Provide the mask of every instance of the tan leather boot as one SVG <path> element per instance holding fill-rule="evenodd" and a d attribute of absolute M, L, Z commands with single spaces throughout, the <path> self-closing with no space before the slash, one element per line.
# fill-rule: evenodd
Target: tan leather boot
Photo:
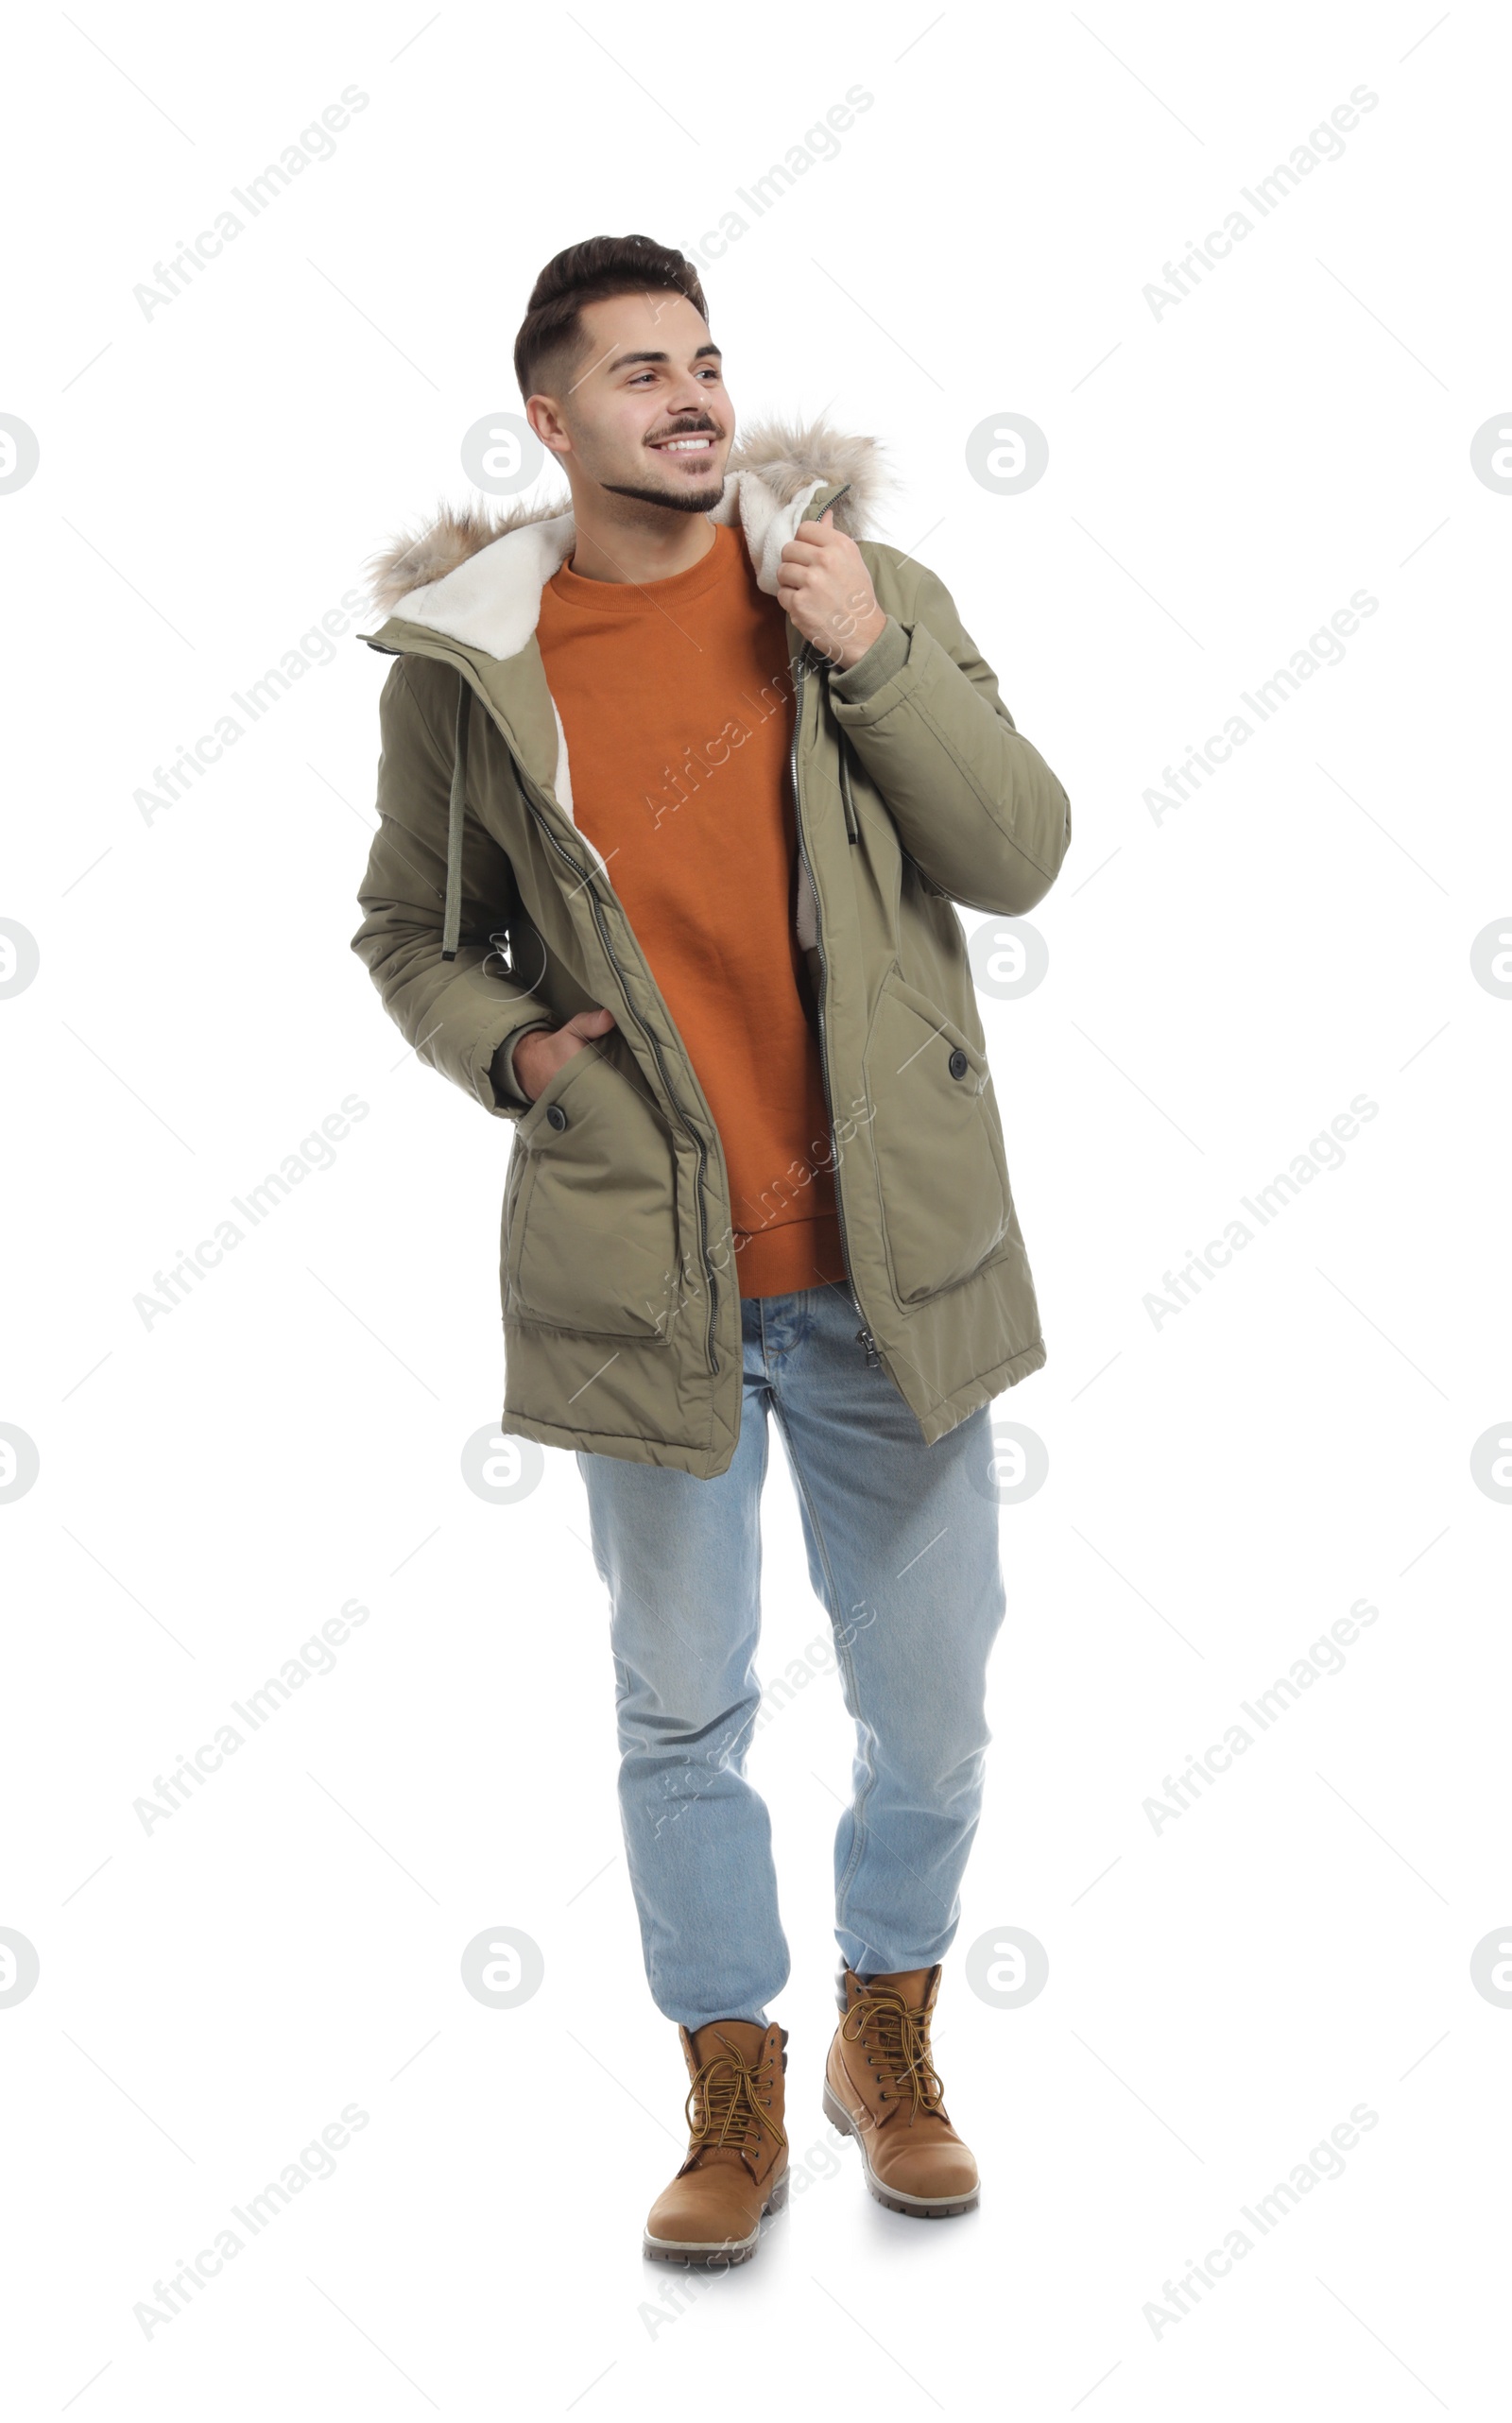
<path fill-rule="evenodd" d="M 787 2194 L 788 2148 L 782 2123 L 787 2032 L 777 2026 L 727 2019 L 679 2033 L 692 2082 L 684 2108 L 691 2135 L 689 2156 L 648 2214 L 643 2251 L 651 2260 L 721 2268 L 748 2260 L 757 2250 L 762 2217 L 783 2207 Z"/>
<path fill-rule="evenodd" d="M 828 2055 L 823 2101 L 825 2113 L 834 2126 L 858 2140 L 866 2182 L 871 2193 L 889 2208 L 921 2218 L 949 2217 L 977 2206 L 980 2183 L 975 2160 L 950 2122 L 930 2052 L 929 2027 L 942 1972 L 938 1966 L 862 1980 L 848 1968 L 842 1972 L 843 2016 Z"/>

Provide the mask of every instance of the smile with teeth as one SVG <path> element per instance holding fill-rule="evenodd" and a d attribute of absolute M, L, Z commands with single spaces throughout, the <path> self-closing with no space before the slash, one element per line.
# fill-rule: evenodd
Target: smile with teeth
<path fill-rule="evenodd" d="M 716 443 L 715 437 L 707 433 L 676 437 L 667 440 L 652 441 L 653 450 L 673 452 L 711 451 Z"/>

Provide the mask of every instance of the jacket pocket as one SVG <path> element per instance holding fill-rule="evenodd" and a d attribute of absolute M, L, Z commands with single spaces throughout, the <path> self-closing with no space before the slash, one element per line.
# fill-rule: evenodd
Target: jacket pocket
<path fill-rule="evenodd" d="M 675 1159 L 670 1136 L 652 1105 L 592 1043 L 563 1062 L 516 1126 L 513 1160 L 506 1194 L 503 1246 L 504 1303 L 507 1319 L 584 1334 L 665 1344 L 679 1268 Z"/>
<path fill-rule="evenodd" d="M 865 1072 L 884 1239 L 895 1295 L 901 1305 L 914 1305 L 967 1280 L 1011 1236 L 1013 1214 L 1005 1156 L 986 1055 L 952 1022 L 894 971 L 885 978 L 873 1017 L 865 1056 Z"/>

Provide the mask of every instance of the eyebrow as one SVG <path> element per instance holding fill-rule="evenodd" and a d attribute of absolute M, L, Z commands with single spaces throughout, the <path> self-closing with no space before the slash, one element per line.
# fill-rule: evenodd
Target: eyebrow
<path fill-rule="evenodd" d="M 611 372 L 632 364 L 664 364 L 672 358 L 663 351 L 626 352 L 606 366 Z M 722 350 L 711 342 L 699 348 L 692 358 L 696 361 L 713 355 L 722 360 Z"/>

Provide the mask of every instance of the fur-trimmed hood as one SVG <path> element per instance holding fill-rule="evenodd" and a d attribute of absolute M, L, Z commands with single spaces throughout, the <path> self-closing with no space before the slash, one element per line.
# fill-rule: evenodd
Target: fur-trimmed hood
<path fill-rule="evenodd" d="M 576 525 L 568 499 L 538 503 L 443 505 L 423 529 L 397 534 L 369 562 L 371 599 L 385 614 L 441 630 L 503 660 L 525 646 L 538 621 L 541 591 L 572 552 Z M 762 589 L 775 594 L 777 562 L 810 501 L 820 489 L 844 485 L 832 520 L 852 538 L 868 537 L 875 511 L 893 483 L 881 444 L 871 437 L 836 432 L 821 418 L 806 425 L 777 419 L 755 423 L 736 439 L 720 499 L 710 519 L 742 525 Z"/>

